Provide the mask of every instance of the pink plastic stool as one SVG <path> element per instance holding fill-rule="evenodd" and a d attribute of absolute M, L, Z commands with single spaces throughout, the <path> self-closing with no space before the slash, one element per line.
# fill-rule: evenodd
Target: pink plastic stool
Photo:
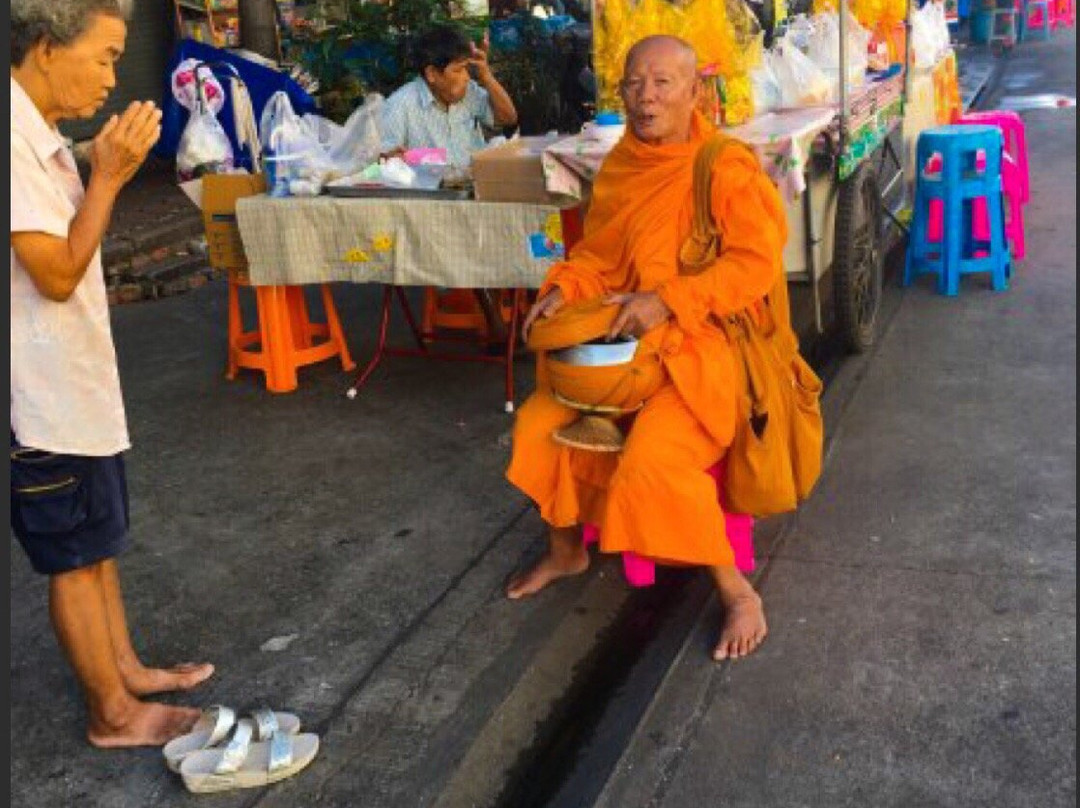
<path fill-rule="evenodd" d="M 1051 20 L 1051 28 L 1054 29 L 1061 27 L 1074 25 L 1075 19 L 1074 0 L 1050 0 Z"/>
<path fill-rule="evenodd" d="M 1007 211 L 1005 231 L 1013 257 L 1020 261 L 1026 254 L 1022 206 L 1028 199 L 1028 174 L 1023 122 L 1017 114 L 1009 111 L 987 112 L 967 113 L 958 120 L 957 124 L 996 125 L 1002 131 L 1005 148 L 1002 157 L 1002 182 Z M 972 235 L 977 240 L 989 240 L 989 223 L 984 199 L 978 198 L 972 202 Z M 942 203 L 938 200 L 931 200 L 930 205 L 927 238 L 931 243 L 942 241 Z M 925 167 L 927 174 L 941 172 L 940 157 L 934 154 Z M 985 163 L 977 156 L 976 169 L 980 171 Z"/>
<path fill-rule="evenodd" d="M 1025 126 L 1022 118 L 1017 112 L 1008 110 L 991 110 L 989 111 L 973 111 L 962 114 L 955 122 L 961 124 L 981 124 L 998 126 L 1002 131 L 1004 146 L 1004 153 L 1014 162 L 1014 170 L 1018 171 L 1021 194 L 1020 201 L 1025 204 L 1030 200 L 1030 178 L 1026 145 Z M 1007 170 L 1003 167 L 1003 174 Z"/>
<path fill-rule="evenodd" d="M 753 517 L 745 514 L 729 513 L 725 511 L 725 527 L 735 558 L 736 568 L 745 573 L 753 571 L 755 567 L 752 536 L 754 521 Z M 624 552 L 623 557 L 624 576 L 630 585 L 636 587 L 651 586 L 655 581 L 655 562 L 631 552 Z M 600 531 L 593 525 L 584 525 L 583 538 L 586 546 L 599 541 Z M 716 480 L 719 494 L 724 467 L 723 460 L 709 470 L 709 474 Z"/>

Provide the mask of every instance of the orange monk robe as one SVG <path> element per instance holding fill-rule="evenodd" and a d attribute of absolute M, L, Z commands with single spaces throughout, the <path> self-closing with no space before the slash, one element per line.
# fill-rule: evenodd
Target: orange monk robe
<path fill-rule="evenodd" d="M 566 527 L 586 522 L 599 526 L 603 552 L 631 551 L 659 562 L 728 566 L 734 563 L 713 478 L 706 471 L 722 457 L 734 434 L 738 385 L 734 353 L 720 330 L 707 322 L 710 314 L 722 316 L 757 304 L 778 279 L 787 229 L 780 195 L 749 148 L 731 146 L 722 153 L 712 172 L 711 199 L 722 241 L 717 262 L 697 276 L 678 276 L 677 255 L 691 230 L 693 161 L 699 146 L 716 131 L 705 118 L 695 113 L 690 143 L 655 146 L 638 141 L 629 131 L 609 154 L 597 176 L 581 242 L 574 246 L 568 261 L 552 267 L 540 294 L 558 285 L 568 304 L 612 293 L 656 291 L 674 315 L 642 338 L 660 349 L 669 380 L 635 417 L 620 455 L 570 449 L 552 441 L 551 431 L 578 418 L 578 413 L 555 400 L 545 379 L 543 356 L 538 358 L 537 389 L 517 413 L 508 479 L 538 504 L 543 519 L 554 527 Z"/>

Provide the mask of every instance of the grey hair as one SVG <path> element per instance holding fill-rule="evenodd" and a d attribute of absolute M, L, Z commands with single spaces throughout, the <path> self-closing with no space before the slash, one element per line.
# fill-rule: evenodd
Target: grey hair
<path fill-rule="evenodd" d="M 33 47 L 43 41 L 51 44 L 68 45 L 86 31 L 94 15 L 105 14 L 127 20 L 131 16 L 134 0 L 11 0 L 11 66 L 19 66 Z"/>

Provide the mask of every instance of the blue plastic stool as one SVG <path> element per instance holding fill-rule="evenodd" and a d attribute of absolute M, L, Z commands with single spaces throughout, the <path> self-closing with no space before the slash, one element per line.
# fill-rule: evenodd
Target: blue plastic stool
<path fill-rule="evenodd" d="M 1010 255 L 1004 232 L 1001 173 L 1002 137 L 1000 128 L 984 125 L 949 125 L 922 131 L 917 144 L 915 200 L 902 284 L 907 287 L 918 274 L 933 273 L 937 274 L 937 292 L 950 296 L 958 295 L 961 274 L 991 272 L 992 288 L 996 291 L 1007 290 L 1010 267 Z M 989 241 L 977 241 L 972 234 L 972 201 L 984 197 L 990 226 Z M 930 201 L 941 200 L 943 208 L 943 234 L 940 242 L 929 242 L 928 235 Z M 926 168 L 933 154 L 941 155 L 941 173 L 930 174 Z M 978 151 L 985 153 L 985 167 L 980 170 L 975 164 Z"/>

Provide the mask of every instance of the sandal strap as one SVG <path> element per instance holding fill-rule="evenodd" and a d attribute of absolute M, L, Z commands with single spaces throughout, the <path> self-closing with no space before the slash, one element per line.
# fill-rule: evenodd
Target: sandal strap
<path fill-rule="evenodd" d="M 253 711 L 251 715 L 255 725 L 255 740 L 260 741 L 270 739 L 274 734 L 279 732 L 280 728 L 275 712 L 269 708 L 260 708 Z"/>
<path fill-rule="evenodd" d="M 281 732 L 275 732 L 269 739 L 269 752 L 268 771 L 272 773 L 290 765 L 293 759 L 293 735 Z"/>
<path fill-rule="evenodd" d="M 204 711 L 198 722 L 202 727 L 209 729 L 209 740 L 205 743 L 207 747 L 216 745 L 226 737 L 236 721 L 236 714 L 234 710 L 224 705 L 213 705 Z"/>
<path fill-rule="evenodd" d="M 215 767 L 214 774 L 230 774 L 238 771 L 247 757 L 253 732 L 253 724 L 245 721 L 238 723 L 231 739 L 223 750 L 221 759 Z"/>

